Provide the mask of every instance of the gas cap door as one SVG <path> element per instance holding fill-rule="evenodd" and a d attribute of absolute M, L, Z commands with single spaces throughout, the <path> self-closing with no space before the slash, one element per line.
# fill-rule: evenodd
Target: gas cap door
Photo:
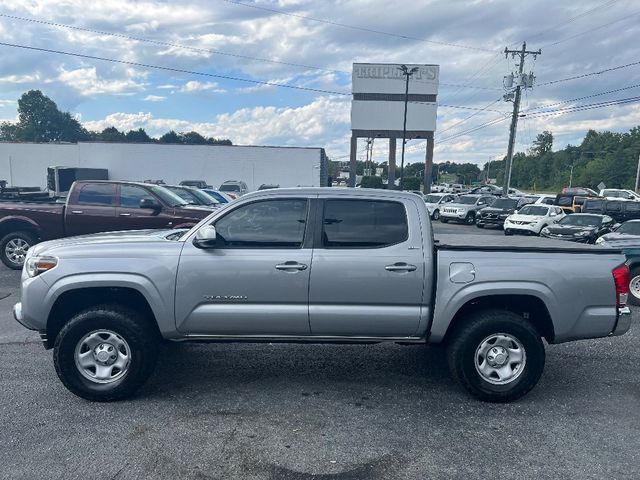
<path fill-rule="evenodd" d="M 450 282 L 460 284 L 469 283 L 475 280 L 475 274 L 476 274 L 474 265 L 472 263 L 464 262 L 454 262 L 450 264 L 449 273 Z"/>

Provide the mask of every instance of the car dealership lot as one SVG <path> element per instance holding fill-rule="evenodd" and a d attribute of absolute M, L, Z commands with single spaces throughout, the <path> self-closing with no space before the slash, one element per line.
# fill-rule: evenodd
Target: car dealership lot
<path fill-rule="evenodd" d="M 92 404 L 70 394 L 56 378 L 49 352 L 43 350 L 34 332 L 29 332 L 13 321 L 9 310 L 17 298 L 19 273 L 0 268 L 0 299 L 0 429 L 0 478 L 292 478 L 476 478 L 491 475 L 526 478 L 636 478 L 640 477 L 640 311 L 634 311 L 631 331 L 622 337 L 549 346 L 547 365 L 540 384 L 525 398 L 507 405 L 481 403 L 468 396 L 450 378 L 441 347 L 382 345 L 367 346 L 250 344 L 170 345 L 163 349 L 155 376 L 133 400 L 110 404 Z M 481 230 L 473 226 L 435 223 L 436 233 L 503 235 L 500 229 Z"/>

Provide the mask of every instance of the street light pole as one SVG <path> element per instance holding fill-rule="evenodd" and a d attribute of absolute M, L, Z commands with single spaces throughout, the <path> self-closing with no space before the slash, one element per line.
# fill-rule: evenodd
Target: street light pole
<path fill-rule="evenodd" d="M 637 194 L 639 185 L 640 177 L 640 155 L 639 153 L 638 160 L 638 165 L 636 177 L 635 186 L 634 192 L 635 191 Z"/>
<path fill-rule="evenodd" d="M 406 78 L 405 90 L 404 107 L 403 130 L 402 144 L 401 157 L 401 167 L 400 186 L 400 190 L 404 189 L 403 188 L 404 168 L 406 133 L 407 113 L 408 102 L 408 98 L 409 80 L 411 76 L 417 71 L 418 71 L 418 67 L 414 67 L 410 69 L 404 64 L 397 68 L 401 71 Z"/>

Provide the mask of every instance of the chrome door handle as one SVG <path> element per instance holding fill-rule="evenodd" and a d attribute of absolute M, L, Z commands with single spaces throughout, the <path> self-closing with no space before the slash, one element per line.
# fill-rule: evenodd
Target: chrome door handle
<path fill-rule="evenodd" d="M 81 214 L 84 212 L 80 210 L 72 210 L 71 213 L 74 214 Z"/>
<path fill-rule="evenodd" d="M 131 213 L 120 213 L 119 215 L 123 217 L 127 217 L 131 216 Z"/>
<path fill-rule="evenodd" d="M 302 271 L 307 269 L 307 265 L 305 264 L 301 264 L 297 262 L 290 261 L 282 264 L 278 264 L 274 267 L 278 270 L 287 271 Z"/>
<path fill-rule="evenodd" d="M 418 268 L 414 265 L 412 265 L 404 263 L 396 263 L 394 264 L 385 266 L 385 270 L 395 272 L 407 272 L 414 271 Z"/>

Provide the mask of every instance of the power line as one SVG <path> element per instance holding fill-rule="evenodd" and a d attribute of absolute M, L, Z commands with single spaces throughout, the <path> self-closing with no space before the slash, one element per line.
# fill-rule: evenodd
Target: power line
<path fill-rule="evenodd" d="M 459 121 L 439 132 L 440 135 L 445 132 L 450 130 L 464 123 L 470 119 L 486 110 L 493 105 L 501 100 L 502 99 L 501 97 L 497 99 L 488 104 L 483 108 L 479 109 L 474 113 Z"/>
<path fill-rule="evenodd" d="M 574 76 L 538 84 L 537 86 L 545 86 L 573 80 L 583 78 L 608 72 L 622 69 L 626 68 L 640 64 L 640 61 L 634 62 L 605 69 L 598 71 Z"/>
<path fill-rule="evenodd" d="M 543 49 L 549 48 L 581 36 L 609 26 L 614 24 L 628 19 L 640 14 L 640 11 L 637 11 L 631 14 L 627 14 L 623 17 L 617 19 L 613 21 L 600 25 L 579 33 L 570 36 L 565 38 L 543 46 Z"/>
<path fill-rule="evenodd" d="M 207 53 L 255 61 L 282 65 L 334 73 L 351 74 L 351 72 L 331 69 L 310 65 L 281 61 L 273 59 L 257 57 L 205 48 L 195 47 L 141 37 L 75 26 L 57 22 L 53 22 L 31 18 L 0 13 L 0 17 L 67 29 L 91 33 L 140 42 L 144 42 L 161 46 L 177 48 L 202 53 Z"/>
<path fill-rule="evenodd" d="M 616 3 L 621 0 L 609 0 L 588 10 L 566 20 L 543 30 L 531 36 L 527 36 L 529 40 L 536 38 L 548 32 L 556 29 L 556 28 L 565 26 L 583 17 L 600 10 L 601 9 L 608 7 Z"/>
<path fill-rule="evenodd" d="M 278 87 L 336 95 L 345 96 L 349 96 L 351 93 L 326 90 L 283 83 L 277 83 L 268 81 L 249 79 L 245 78 L 204 72 L 200 72 L 172 67 L 162 66 L 97 56 L 44 48 L 30 46 L 3 42 L 0 42 L 0 45 L 10 47 L 56 54 L 70 56 L 80 58 L 96 60 L 139 67 L 153 69 L 163 70 L 192 75 L 223 79 L 241 82 Z"/>
<path fill-rule="evenodd" d="M 528 113 L 537 110 L 539 110 L 580 100 L 591 98 L 608 94 L 627 90 L 640 87 L 640 83 L 635 85 L 633 85 L 612 90 L 597 93 L 585 96 L 572 99 L 549 104 L 543 105 L 537 107 L 533 107 L 524 111 L 523 113 Z"/>
<path fill-rule="evenodd" d="M 383 31 L 370 28 L 342 23 L 324 19 L 284 11 L 273 8 L 252 4 L 248 4 L 235 0 L 221 0 L 228 3 L 277 14 L 316 22 L 343 28 L 371 33 L 392 37 L 440 45 L 479 51 L 490 52 L 492 53 L 496 51 L 495 49 L 490 49 L 446 42 L 430 40 L 423 38 L 402 34 Z"/>

